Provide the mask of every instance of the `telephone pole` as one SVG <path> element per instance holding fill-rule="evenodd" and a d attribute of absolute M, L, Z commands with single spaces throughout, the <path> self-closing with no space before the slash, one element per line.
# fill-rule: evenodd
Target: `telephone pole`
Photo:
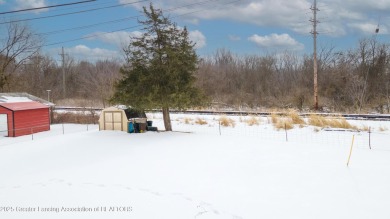
<path fill-rule="evenodd" d="M 62 53 L 60 54 L 62 58 L 62 67 L 63 83 L 63 97 L 65 100 L 66 96 L 66 83 L 65 79 L 66 81 L 65 76 L 65 56 L 64 49 L 62 46 Z"/>
<path fill-rule="evenodd" d="M 313 13 L 313 19 L 309 20 L 311 21 L 313 25 L 313 29 L 311 33 L 313 36 L 313 58 L 314 78 L 314 108 L 317 112 L 318 108 L 318 75 L 317 56 L 317 36 L 318 34 L 317 29 L 317 25 L 319 22 L 317 19 L 317 11 L 319 11 L 317 7 L 317 2 L 318 1 L 314 0 L 314 4 L 311 8 L 311 9 Z"/>

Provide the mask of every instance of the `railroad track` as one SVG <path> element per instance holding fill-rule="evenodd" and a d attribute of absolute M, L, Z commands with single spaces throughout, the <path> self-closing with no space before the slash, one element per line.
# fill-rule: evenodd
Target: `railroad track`
<path fill-rule="evenodd" d="M 266 112 L 244 111 L 218 110 L 188 110 L 184 111 L 176 110 L 170 110 L 171 113 L 191 114 L 210 115 L 221 115 L 244 116 L 250 115 L 263 116 L 268 116 L 272 114 L 284 115 L 286 113 L 280 112 Z M 318 115 L 330 117 L 336 117 L 341 116 L 348 119 L 359 120 L 371 120 L 386 121 L 390 121 L 390 114 L 350 114 L 328 113 L 300 113 L 299 115 L 303 117 L 308 117 L 311 115 Z M 100 112 L 103 108 L 79 107 L 69 107 L 57 106 L 52 110 L 57 111 L 67 111 L 71 112 L 84 111 L 91 111 Z M 146 112 L 161 112 L 161 110 L 149 110 Z"/>

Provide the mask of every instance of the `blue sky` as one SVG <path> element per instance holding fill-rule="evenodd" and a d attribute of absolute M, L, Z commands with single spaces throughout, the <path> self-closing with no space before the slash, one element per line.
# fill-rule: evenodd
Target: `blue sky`
<path fill-rule="evenodd" d="M 170 0 L 148 1 L 126 0 L 99 0 L 92 2 L 70 6 L 18 13 L 0 15 L 0 22 L 5 22 L 10 20 L 31 19 L 95 9 L 105 7 L 109 8 L 82 13 L 26 21 L 34 32 L 44 34 L 44 42 L 43 53 L 58 57 L 62 46 L 66 53 L 77 59 L 91 60 L 118 58 L 122 57 L 121 51 L 122 46 L 128 44 L 130 36 L 139 34 L 141 30 L 137 23 L 137 19 L 126 19 L 136 15 L 142 20 L 141 7 L 152 2 L 156 8 L 161 8 L 166 11 L 172 10 L 164 13 L 180 26 L 187 26 L 192 40 L 197 43 L 197 52 L 202 56 L 213 55 L 219 48 L 227 49 L 237 54 L 243 55 L 276 53 L 286 51 L 290 51 L 300 54 L 311 54 L 313 47 L 313 41 L 310 33 L 312 27 L 309 21 L 312 17 L 312 12 L 309 8 L 313 5 L 313 1 L 303 0 L 185 0 L 178 1 Z M 360 39 L 374 36 L 382 42 L 390 42 L 389 32 L 390 28 L 390 0 L 369 1 L 365 0 L 317 0 L 319 27 L 318 47 L 333 47 L 337 50 L 343 50 L 355 47 Z M 82 1 L 83 0 L 0 0 L 0 12 L 39 7 Z M 379 23 L 380 30 L 379 35 L 374 33 Z M 4 31 L 4 24 L 0 24 L 0 29 Z M 112 22 L 121 18 L 122 22 Z M 87 27 L 95 24 L 99 24 L 92 27 Z M 52 31 L 61 31 L 56 34 Z"/>

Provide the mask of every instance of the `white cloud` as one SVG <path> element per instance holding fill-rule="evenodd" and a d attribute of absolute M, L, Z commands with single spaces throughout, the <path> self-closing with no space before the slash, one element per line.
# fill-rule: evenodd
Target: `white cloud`
<path fill-rule="evenodd" d="M 233 3 L 222 1 L 213 1 L 202 3 L 196 3 L 192 0 L 184 0 L 180 1 L 174 0 L 161 0 L 157 1 L 153 1 L 155 8 L 166 8 L 164 9 L 178 8 L 168 13 L 177 15 L 186 14 L 185 20 L 198 19 L 225 19 L 242 21 L 248 23 L 253 23 L 262 26 L 266 25 L 289 26 L 295 26 L 297 22 L 303 20 L 307 21 L 308 17 L 302 17 L 302 14 L 305 15 L 305 11 L 309 11 L 310 3 L 306 0 L 297 0 L 293 1 L 279 0 L 262 0 L 240 1 Z M 121 3 L 128 3 L 133 0 L 120 0 Z M 133 5 L 134 7 L 139 9 L 141 4 Z M 150 3 L 145 3 L 144 6 L 146 6 Z"/>
<path fill-rule="evenodd" d="M 121 31 L 117 32 L 110 33 L 102 32 L 96 32 L 89 35 L 87 36 L 90 36 L 89 39 L 96 39 L 109 44 L 117 46 L 117 48 L 122 48 L 125 46 L 129 45 L 130 41 L 131 41 L 131 37 L 136 37 L 141 36 L 142 33 L 139 31 L 128 32 L 124 31 Z"/>
<path fill-rule="evenodd" d="M 227 36 L 229 37 L 229 40 L 234 41 L 239 41 L 242 39 L 238 36 L 232 35 Z"/>
<path fill-rule="evenodd" d="M 247 39 L 252 42 L 253 42 L 257 45 L 264 48 L 288 49 L 295 50 L 302 50 L 304 49 L 304 45 L 298 42 L 290 36 L 287 34 L 283 34 L 277 35 L 279 34 L 273 34 L 265 36 L 260 36 L 256 34 L 252 36 Z"/>
<path fill-rule="evenodd" d="M 189 23 L 195 25 L 199 25 L 200 22 L 198 18 L 192 18 L 188 19 L 184 19 L 186 23 Z"/>
<path fill-rule="evenodd" d="M 90 48 L 84 45 L 78 45 L 73 47 L 67 48 L 66 47 L 65 52 L 71 56 L 69 57 L 73 57 L 78 60 L 86 60 L 91 61 L 104 60 L 108 60 L 117 59 L 121 58 L 121 54 L 117 51 L 115 51 L 99 48 Z"/>
<path fill-rule="evenodd" d="M 189 37 L 192 42 L 196 43 L 195 48 L 197 49 L 202 48 L 206 46 L 206 37 L 202 34 L 203 33 L 197 30 L 193 31 L 190 31 L 189 33 Z"/>
<path fill-rule="evenodd" d="M 362 12 L 370 10 L 389 10 L 390 8 L 390 2 L 387 0 L 368 1 L 366 0 L 346 0 L 342 1 L 336 0 L 327 0 L 323 2 L 327 4 L 328 5 L 335 4 L 332 8 L 347 9 L 351 11 L 358 11 Z"/>
<path fill-rule="evenodd" d="M 142 32 L 138 31 L 128 32 L 124 31 L 120 31 L 120 32 L 109 33 L 101 32 L 97 32 L 90 34 L 88 39 L 95 40 L 99 40 L 106 43 L 117 46 L 117 48 L 125 48 L 123 47 L 129 45 L 131 41 L 131 37 L 140 37 L 142 33 Z M 201 48 L 205 46 L 206 46 L 206 38 L 200 31 L 196 30 L 194 31 L 189 31 L 189 36 L 190 40 L 196 43 L 196 48 Z"/>
<path fill-rule="evenodd" d="M 184 17 L 177 18 L 187 21 L 192 20 L 200 21 L 210 19 L 227 19 L 241 22 L 254 24 L 261 27 L 284 28 L 303 34 L 308 34 L 312 28 L 308 20 L 313 17 L 310 8 L 313 4 L 313 0 L 296 0 L 292 1 L 280 0 L 255 0 L 239 1 L 232 3 L 224 1 L 210 1 L 206 3 L 198 3 L 194 4 L 193 0 L 158 0 L 153 2 L 155 8 L 163 8 L 165 9 L 178 8 L 168 13 L 173 15 L 188 14 Z M 320 34 L 337 37 L 352 33 L 367 34 L 366 28 L 356 28 L 356 25 L 364 25 L 368 21 L 373 25 L 378 23 L 378 17 L 382 17 L 382 25 L 390 29 L 389 19 L 386 18 L 390 11 L 390 0 L 384 0 L 370 1 L 364 0 L 322 0 L 318 2 L 318 18 L 321 22 L 318 27 Z M 139 9 L 143 6 L 148 6 L 148 2 L 128 5 Z M 128 3 L 133 2 L 133 0 L 118 0 L 122 3 Z"/>
<path fill-rule="evenodd" d="M 17 4 L 16 8 L 19 9 L 23 9 L 34 8 L 43 7 L 47 6 L 46 1 L 47 0 L 16 0 L 16 4 Z M 47 11 L 47 9 L 40 9 L 42 10 L 33 11 L 36 13 L 43 12 L 43 11 Z"/>
<path fill-rule="evenodd" d="M 357 32 L 361 32 L 369 34 L 374 34 L 378 26 L 373 23 L 352 23 L 348 25 L 350 28 L 356 30 Z M 380 26 L 379 29 L 380 29 L 379 32 L 381 34 L 388 34 L 388 30 L 386 26 Z"/>

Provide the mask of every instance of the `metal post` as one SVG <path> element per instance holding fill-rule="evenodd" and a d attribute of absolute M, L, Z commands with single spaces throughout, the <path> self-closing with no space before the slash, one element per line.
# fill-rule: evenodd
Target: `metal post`
<path fill-rule="evenodd" d="M 371 127 L 369 127 L 369 147 L 371 151 Z"/>
<path fill-rule="evenodd" d="M 50 91 L 52 90 L 46 90 L 48 94 L 48 102 L 50 102 Z"/>
<path fill-rule="evenodd" d="M 62 122 L 62 129 L 64 135 L 64 124 Z"/>
<path fill-rule="evenodd" d="M 219 121 L 219 133 L 221 136 L 221 121 Z"/>
<path fill-rule="evenodd" d="M 285 130 L 286 142 L 288 142 L 287 128 L 286 123 L 285 124 Z"/>

